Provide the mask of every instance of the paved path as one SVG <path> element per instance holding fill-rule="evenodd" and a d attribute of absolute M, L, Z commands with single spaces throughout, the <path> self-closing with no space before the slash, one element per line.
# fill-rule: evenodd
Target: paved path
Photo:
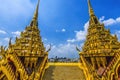
<path fill-rule="evenodd" d="M 76 66 L 50 66 L 46 71 L 43 77 L 43 80 L 85 80 L 85 77 L 82 70 L 78 67 Z"/>

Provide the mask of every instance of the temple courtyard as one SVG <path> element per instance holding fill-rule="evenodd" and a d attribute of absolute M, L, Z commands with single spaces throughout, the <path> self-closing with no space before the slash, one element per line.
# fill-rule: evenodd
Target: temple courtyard
<path fill-rule="evenodd" d="M 43 80 L 86 80 L 85 77 L 85 76 L 82 69 L 80 69 L 79 65 L 76 63 L 52 63 L 50 64 L 49 65 L 49 66 L 46 70 L 43 77 Z"/>

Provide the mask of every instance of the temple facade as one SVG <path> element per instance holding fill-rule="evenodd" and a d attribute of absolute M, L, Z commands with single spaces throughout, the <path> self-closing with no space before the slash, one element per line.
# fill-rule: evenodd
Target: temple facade
<path fill-rule="evenodd" d="M 42 37 L 40 35 L 40 31 L 38 27 L 38 14 L 39 4 L 40 0 L 38 0 L 38 3 L 33 17 L 30 23 L 20 35 L 20 37 L 16 37 L 15 43 L 13 45 L 11 42 L 11 37 L 9 41 L 9 46 L 6 48 L 3 46 L 0 47 L 0 80 L 120 80 L 120 43 L 116 35 L 111 35 L 110 30 L 105 28 L 103 23 L 100 23 L 97 17 L 94 13 L 93 9 L 89 0 L 88 1 L 89 17 L 90 15 L 88 31 L 86 37 L 86 39 L 82 48 L 82 51 L 77 48 L 78 51 L 80 56 L 80 62 L 72 63 L 48 63 L 48 54 L 51 49 L 51 46 L 47 51 L 42 41 Z"/>
<path fill-rule="evenodd" d="M 89 27 L 88 27 L 86 39 L 82 48 L 82 51 L 77 50 L 79 51 L 79 52 L 81 64 L 83 65 L 83 69 L 87 80 L 120 80 L 120 42 L 119 42 L 117 37 L 116 35 L 112 35 L 111 36 L 110 31 L 109 29 L 105 29 L 104 24 L 99 22 L 99 21 L 95 14 L 94 13 L 93 8 L 91 6 L 90 0 L 88 0 L 88 6 L 90 19 L 89 20 Z"/>
<path fill-rule="evenodd" d="M 3 46 L 1 46 L 0 51 L 0 80 L 41 80 L 45 70 L 47 68 L 48 58 L 48 53 L 50 49 L 46 51 L 46 50 L 42 41 L 40 34 L 40 30 L 38 28 L 38 16 L 39 0 L 33 17 L 30 24 L 26 27 L 24 31 L 22 32 L 21 33 L 19 38 L 16 37 L 15 43 L 13 45 L 11 42 L 11 38 L 9 42 L 9 46 L 6 50 Z"/>

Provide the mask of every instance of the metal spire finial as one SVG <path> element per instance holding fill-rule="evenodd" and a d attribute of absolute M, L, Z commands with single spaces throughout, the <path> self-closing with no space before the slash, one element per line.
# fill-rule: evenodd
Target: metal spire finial
<path fill-rule="evenodd" d="M 90 16 L 94 15 L 94 12 L 91 5 L 90 0 L 88 0 L 88 2 L 89 14 Z"/>
<path fill-rule="evenodd" d="M 31 25 L 34 25 L 32 24 L 37 25 L 38 25 L 38 16 L 39 6 L 40 0 L 38 0 L 38 3 L 33 17 L 32 22 L 31 20 Z"/>

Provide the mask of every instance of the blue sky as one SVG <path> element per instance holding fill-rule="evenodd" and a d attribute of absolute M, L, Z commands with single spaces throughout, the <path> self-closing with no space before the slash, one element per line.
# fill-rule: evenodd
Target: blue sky
<path fill-rule="evenodd" d="M 85 39 L 85 36 L 87 32 L 89 16 L 88 11 L 87 0 L 41 0 L 39 10 L 39 27 L 43 41 L 46 47 L 49 45 L 47 44 L 52 44 L 52 49 L 49 54 L 49 57 L 53 57 L 57 56 L 62 57 L 78 57 L 78 54 L 76 50 L 75 49 L 76 45 L 80 47 L 82 47 L 83 44 Z M 11 0 L 13 1 L 7 0 L 0 0 L 0 45 L 7 45 L 8 43 L 9 38 L 11 37 L 15 38 L 15 36 L 19 36 L 20 32 L 24 30 L 27 25 L 29 25 L 30 22 L 33 16 L 33 14 L 35 10 L 37 2 L 37 0 Z M 96 15 L 100 21 L 101 22 L 105 24 L 105 28 L 107 29 L 109 28 L 111 32 L 111 34 L 117 34 L 117 35 L 120 40 L 120 0 L 91 0 L 91 3 L 93 8 Z"/>

